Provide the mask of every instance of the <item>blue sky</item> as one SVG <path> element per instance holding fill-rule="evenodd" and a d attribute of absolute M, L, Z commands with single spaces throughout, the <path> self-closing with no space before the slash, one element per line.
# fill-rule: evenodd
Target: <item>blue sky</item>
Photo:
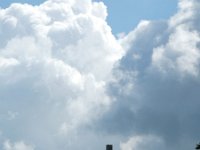
<path fill-rule="evenodd" d="M 116 0 L 103 0 L 104 4 L 105 3 L 108 8 L 108 22 L 109 24 L 112 28 L 113 33 L 116 34 L 121 32 L 125 32 L 127 33 L 133 29 L 139 22 L 139 21 L 144 19 L 151 20 L 167 19 L 175 13 L 177 8 L 177 0 L 122 0 L 124 1 Z M 14 2 L 37 4 L 41 3 L 45 0 L 2 0 L 0 4 L 1 7 L 6 7 L 10 4 Z M 99 1 L 101 0 L 96 0 Z"/>
<path fill-rule="evenodd" d="M 128 32 L 134 28 L 138 23 L 141 20 L 146 19 L 151 20 L 166 19 L 170 16 L 171 16 L 176 12 L 177 6 L 177 0 L 122 0 L 124 1 L 116 0 L 104 0 L 104 3 L 107 5 L 108 9 L 109 16 L 108 17 L 108 22 L 112 27 L 114 33 L 124 32 Z"/>

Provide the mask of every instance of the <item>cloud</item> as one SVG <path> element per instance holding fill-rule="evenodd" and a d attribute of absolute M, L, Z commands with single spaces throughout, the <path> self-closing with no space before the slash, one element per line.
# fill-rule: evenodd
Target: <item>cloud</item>
<path fill-rule="evenodd" d="M 127 35 L 120 36 L 116 39 L 106 21 L 107 14 L 106 7 L 102 2 L 93 2 L 89 0 L 49 0 L 37 6 L 16 3 L 5 9 L 0 9 L 0 113 L 0 137 L 1 149 L 8 150 L 28 150 L 39 149 L 58 150 L 69 149 L 78 150 L 83 148 L 88 149 L 104 149 L 106 143 L 113 143 L 116 149 L 141 150 L 148 149 L 191 149 L 199 139 L 198 128 L 200 114 L 198 110 L 199 103 L 200 75 L 199 67 L 200 61 L 199 11 L 200 7 L 198 0 L 179 0 L 178 12 L 168 20 L 154 21 L 144 20 L 140 22 L 136 28 Z"/>
<path fill-rule="evenodd" d="M 112 134 L 119 134 L 125 137 L 121 145 L 121 149 L 132 149 L 143 150 L 146 144 L 150 147 L 162 147 L 162 149 L 185 149 L 193 148 L 195 144 L 199 139 L 198 131 L 200 122 L 198 118 L 200 117 L 199 108 L 200 72 L 199 68 L 200 60 L 200 31 L 199 24 L 200 20 L 199 16 L 200 3 L 196 0 L 180 0 L 178 6 L 178 12 L 166 21 L 151 21 L 145 20 L 140 22 L 138 26 L 126 36 L 119 40 L 126 52 L 113 71 L 115 77 L 108 87 L 108 92 L 115 101 L 108 113 L 104 116 L 100 122 L 103 130 Z"/>
<path fill-rule="evenodd" d="M 152 150 L 157 149 L 163 149 L 164 147 L 163 141 L 158 137 L 154 136 L 137 136 L 130 138 L 126 143 L 122 143 L 120 146 L 122 150 L 132 150 L 139 149 L 143 150 L 148 149 Z M 152 144 L 153 142 L 154 144 L 154 145 Z"/>
<path fill-rule="evenodd" d="M 11 143 L 10 141 L 6 141 L 4 144 L 4 150 L 34 150 L 34 148 L 28 145 L 24 144 L 24 142 L 20 141 L 22 142 Z"/>
<path fill-rule="evenodd" d="M 5 9 L 0 9 L 0 94 L 0 124 L 1 136 L 0 134 L 1 149 L 10 150 L 18 150 L 47 149 L 51 150 L 68 149 L 80 149 L 80 146 L 88 148 L 86 144 L 92 141 L 97 142 L 99 138 L 94 138 L 94 131 L 92 131 L 93 122 L 99 118 L 109 107 L 112 101 L 106 93 L 106 84 L 112 77 L 112 69 L 114 64 L 121 56 L 122 51 L 120 45 L 112 34 L 111 29 L 106 22 L 106 18 L 107 14 L 106 7 L 102 2 L 93 2 L 89 0 L 49 0 L 38 6 L 34 6 L 27 4 L 22 4 L 16 3 Z M 89 149 L 93 149 L 98 146 L 93 144 Z M 31 143 L 30 146 L 24 143 Z"/>

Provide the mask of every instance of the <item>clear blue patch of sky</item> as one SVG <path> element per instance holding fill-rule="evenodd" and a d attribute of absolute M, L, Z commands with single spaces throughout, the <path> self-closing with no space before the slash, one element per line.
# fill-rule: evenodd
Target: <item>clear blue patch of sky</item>
<path fill-rule="evenodd" d="M 1 8 L 5 8 L 9 6 L 10 4 L 15 3 L 28 3 L 34 5 L 40 4 L 46 0 L 0 0 L 0 6 Z"/>
<path fill-rule="evenodd" d="M 138 23 L 142 20 L 160 20 L 167 19 L 171 16 L 176 13 L 177 9 L 177 0 L 102 0 L 106 5 L 108 9 L 108 14 L 109 14 L 107 19 L 108 23 L 112 28 L 112 32 L 115 34 L 122 32 L 126 33 L 134 29 Z M 42 2 L 46 0 L 0 0 L 0 7 L 4 8 L 9 6 L 12 3 L 16 2 L 25 3 L 29 3 L 34 5 L 42 3 Z M 102 1 L 100 0 L 94 0 L 97 1 Z"/>
<path fill-rule="evenodd" d="M 113 33 L 128 32 L 134 29 L 141 20 L 160 20 L 167 19 L 171 16 L 176 13 L 177 9 L 177 5 L 178 1 L 176 0 L 104 0 L 104 3 L 107 5 L 108 9 L 108 14 L 109 14 L 107 19 L 109 24 L 112 26 Z"/>

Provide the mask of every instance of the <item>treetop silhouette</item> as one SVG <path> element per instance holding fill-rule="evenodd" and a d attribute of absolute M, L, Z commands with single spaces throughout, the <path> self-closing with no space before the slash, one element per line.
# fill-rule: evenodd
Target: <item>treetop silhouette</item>
<path fill-rule="evenodd" d="M 200 149 L 200 143 L 198 144 L 197 144 L 195 149 L 197 150 Z"/>

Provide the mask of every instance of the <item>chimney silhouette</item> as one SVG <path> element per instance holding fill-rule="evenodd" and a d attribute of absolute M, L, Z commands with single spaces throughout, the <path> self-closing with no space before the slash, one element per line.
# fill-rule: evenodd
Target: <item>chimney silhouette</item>
<path fill-rule="evenodd" d="M 113 146 L 111 145 L 106 145 L 106 150 L 112 150 L 113 148 Z"/>

